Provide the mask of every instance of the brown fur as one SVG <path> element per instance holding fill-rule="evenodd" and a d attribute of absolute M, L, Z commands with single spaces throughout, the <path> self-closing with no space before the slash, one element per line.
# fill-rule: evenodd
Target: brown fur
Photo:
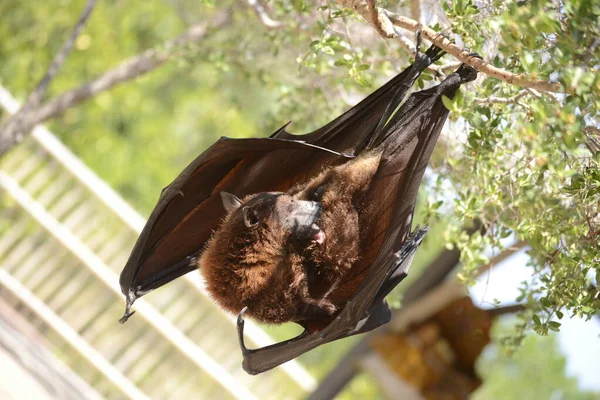
<path fill-rule="evenodd" d="M 261 193 L 244 198 L 240 207 L 227 215 L 220 227 L 211 238 L 198 264 L 206 280 L 208 290 L 219 305 L 233 313 L 237 313 L 246 305 L 249 315 L 262 322 L 275 323 L 304 320 L 333 315 L 342 305 L 330 301 L 329 296 L 360 259 L 361 239 L 361 227 L 369 222 L 363 198 L 379 165 L 381 154 L 366 154 L 344 164 L 326 170 L 307 182 L 292 189 L 286 194 Z M 324 243 L 303 242 L 297 238 L 292 230 L 286 227 L 283 221 L 299 200 L 319 201 L 322 213 L 317 223 L 326 236 Z M 245 221 L 242 209 L 248 206 L 260 222 L 250 227 Z"/>

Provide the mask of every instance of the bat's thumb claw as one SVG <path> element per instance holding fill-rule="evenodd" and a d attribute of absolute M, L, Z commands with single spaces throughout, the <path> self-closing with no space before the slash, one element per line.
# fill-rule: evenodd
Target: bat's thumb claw
<path fill-rule="evenodd" d="M 123 317 L 118 322 L 122 324 L 125 323 L 134 313 L 135 315 L 135 311 L 130 311 L 133 304 L 135 300 L 135 295 L 130 292 L 127 296 L 126 301 L 126 306 L 125 311 Z"/>
<path fill-rule="evenodd" d="M 123 324 L 124 323 L 134 314 L 135 314 L 136 311 L 131 311 L 133 312 L 126 312 L 123 316 L 119 321 L 119 323 Z"/>
<path fill-rule="evenodd" d="M 244 370 L 248 371 L 245 364 L 247 363 L 246 356 L 252 352 L 245 346 L 244 340 L 244 323 L 243 314 L 247 311 L 248 307 L 244 307 L 239 313 L 237 319 L 237 323 L 238 337 L 240 348 L 244 357 Z"/>
<path fill-rule="evenodd" d="M 248 307 L 246 306 L 240 311 L 238 315 L 237 320 L 238 325 L 244 323 L 244 321 L 243 317 L 246 312 L 248 309 Z"/>

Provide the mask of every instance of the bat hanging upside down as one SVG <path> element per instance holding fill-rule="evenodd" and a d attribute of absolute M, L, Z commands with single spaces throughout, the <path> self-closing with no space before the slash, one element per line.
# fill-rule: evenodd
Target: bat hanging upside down
<path fill-rule="evenodd" d="M 236 314 L 246 306 L 249 315 L 258 321 L 268 323 L 301 322 L 310 328 L 311 323 L 321 324 L 331 319 L 347 300 L 335 291 L 359 264 L 360 255 L 373 244 L 368 232 L 373 216 L 369 213 L 375 209 L 369 206 L 370 185 L 381 160 L 381 152 L 371 152 L 338 166 L 329 168 L 317 176 L 285 193 L 271 192 L 249 195 L 243 201 L 226 192 L 222 193 L 224 207 L 229 213 L 210 241 L 199 262 L 199 266 L 207 283 L 207 289 L 222 307 Z"/>
<path fill-rule="evenodd" d="M 422 71 L 442 56 L 444 52 L 433 46 L 424 53 L 417 53 L 416 62 L 354 107 L 320 129 L 304 135 L 291 135 L 283 127 L 266 139 L 221 139 L 198 157 L 165 189 L 140 236 L 121 275 L 120 282 L 128 303 L 122 323 L 132 315 L 130 308 L 136 299 L 198 267 L 205 278 L 209 292 L 224 309 L 238 315 L 238 332 L 245 370 L 253 374 L 268 370 L 327 342 L 372 330 L 388 322 L 392 314 L 384 298 L 405 276 L 427 228 L 411 230 L 412 218 L 420 182 L 448 112 L 442 101 L 443 95 L 452 98 L 461 85 L 476 78 L 476 70 L 464 64 L 437 86 L 414 93 L 402 104 L 403 99 Z M 259 349 L 246 349 L 243 337 L 245 311 L 256 320 L 269 323 L 296 322 L 305 328 L 304 333 L 292 339 Z"/>

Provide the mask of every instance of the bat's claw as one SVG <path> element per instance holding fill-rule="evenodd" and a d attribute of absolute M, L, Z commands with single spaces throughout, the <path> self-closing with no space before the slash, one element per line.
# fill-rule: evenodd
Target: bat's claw
<path fill-rule="evenodd" d="M 245 346 L 245 345 L 243 333 L 244 331 L 244 321 L 243 317 L 245 313 L 248 309 L 248 307 L 244 307 L 240 312 L 238 315 L 237 320 L 237 325 L 239 344 L 244 357 L 252 351 Z"/>
<path fill-rule="evenodd" d="M 125 312 L 125 313 L 121 319 L 119 319 L 119 323 L 123 324 L 137 311 L 134 311 L 130 312 Z"/>
<path fill-rule="evenodd" d="M 415 67 L 420 70 L 424 70 L 432 64 L 439 60 L 446 52 L 438 47 L 433 43 L 424 53 L 420 53 L 418 46 L 415 55 Z M 420 29 L 418 32 L 420 37 Z M 420 46 L 420 44 L 417 45 Z"/>
<path fill-rule="evenodd" d="M 477 58 L 483 60 L 483 57 L 481 56 L 476 52 L 469 52 L 468 55 L 468 57 Z"/>
<path fill-rule="evenodd" d="M 126 298 L 126 306 L 125 311 L 123 316 L 119 321 L 119 323 L 124 324 L 134 313 L 135 315 L 135 311 L 130 311 L 133 304 L 136 298 L 134 294 L 130 291 Z"/>
<path fill-rule="evenodd" d="M 246 305 L 239 313 L 237 319 L 237 324 L 239 325 L 241 324 L 243 328 L 244 322 L 243 315 L 247 312 L 248 308 Z"/>
<path fill-rule="evenodd" d="M 415 32 L 416 37 L 415 54 L 415 58 L 418 58 L 422 41 L 422 35 L 421 26 L 419 23 L 418 26 Z"/>
<path fill-rule="evenodd" d="M 476 69 L 466 64 L 462 64 L 458 70 L 456 72 L 461 78 L 461 82 L 463 83 L 470 82 L 476 80 L 478 75 Z"/>
<path fill-rule="evenodd" d="M 462 83 L 470 82 L 477 79 L 477 70 L 471 66 L 463 63 L 460 67 L 456 72 L 460 75 Z M 476 58 L 482 60 L 484 59 L 478 53 L 469 51 L 466 57 L 472 58 Z"/>

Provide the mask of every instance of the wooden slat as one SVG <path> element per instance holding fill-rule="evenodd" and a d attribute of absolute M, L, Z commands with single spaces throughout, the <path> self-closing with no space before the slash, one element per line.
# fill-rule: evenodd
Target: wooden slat
<path fill-rule="evenodd" d="M 33 234 L 20 236 L 17 241 L 11 245 L 7 252 L 7 256 L 3 259 L 3 265 L 7 268 L 13 269 L 17 267 L 30 255 L 34 252 L 41 240 L 40 232 L 36 232 Z"/>
<path fill-rule="evenodd" d="M 147 399 L 147 397 L 125 377 L 84 340 L 66 323 L 55 314 L 41 301 L 4 270 L 0 270 L 0 284 L 4 288 L 8 290 L 31 308 L 41 318 L 76 349 L 85 358 L 100 371 L 124 393 L 128 398 L 135 399 Z"/>
<path fill-rule="evenodd" d="M 75 236 L 71 232 L 65 225 L 61 224 L 52 217 L 5 173 L 0 172 L 0 186 L 10 194 L 23 208 L 68 249 L 113 292 L 120 296 L 117 276 Z M 140 299 L 137 304 L 137 312 L 142 316 L 167 340 L 230 393 L 235 397 L 241 399 L 255 399 L 254 395 L 234 379 L 229 372 L 220 366 L 215 360 L 183 334 L 149 304 Z"/>
<path fill-rule="evenodd" d="M 63 259 L 50 255 L 44 266 L 38 266 L 41 257 L 36 253 L 37 261 L 28 265 L 26 269 L 19 268 L 38 288 L 64 320 L 81 329 L 84 336 L 90 335 L 101 341 L 105 337 L 121 338 L 117 326 L 100 305 L 106 302 L 114 315 L 120 312 L 122 296 L 116 284 L 116 274 L 107 272 L 119 271 L 126 260 L 132 245 L 144 224 L 144 219 L 138 214 L 79 160 L 46 129 L 37 126 L 29 139 L 0 162 L 0 170 L 11 173 L 16 172 L 26 186 L 34 192 L 33 207 L 20 203 L 59 243 L 58 248 L 67 248 L 78 262 L 70 256 Z M 215 381 L 236 397 L 253 397 L 244 386 L 248 382 L 259 382 L 268 379 L 286 379 L 289 386 L 298 385 L 306 389 L 314 386 L 314 380 L 295 362 L 286 363 L 280 370 L 286 373 L 272 373 L 269 378 L 245 376 L 239 365 L 240 357 L 232 318 L 223 314 L 206 296 L 189 274 L 169 287 L 177 288 L 173 293 L 183 302 L 175 301 L 170 318 L 165 318 L 146 302 L 136 302 L 139 317 L 127 325 L 127 332 L 131 335 L 131 328 L 141 321 L 139 335 L 143 337 L 152 332 L 160 332 L 160 342 L 171 342 L 178 351 L 170 350 L 185 363 L 191 362 L 205 369 L 211 378 L 196 373 L 204 383 L 202 389 L 213 386 Z M 205 352 L 200 344 L 180 332 L 206 332 L 206 323 L 215 327 L 211 330 L 219 340 L 217 344 L 209 339 Z M 273 342 L 249 321 L 246 325 L 248 342 L 264 346 Z M 68 279 L 68 272 L 79 268 L 89 269 L 95 278 L 90 281 L 78 278 Z M 16 103 L 0 85 L 0 105 L 16 108 Z M 47 275 L 45 266 L 58 267 L 57 261 L 66 265 L 53 275 Z M 109 352 L 116 354 L 123 349 L 125 338 Z M 222 358 L 228 360 L 227 369 L 216 363 Z M 161 297 L 158 291 L 151 301 L 155 305 Z M 94 378 L 101 386 L 104 378 L 98 375 Z M 181 377 L 178 373 L 174 380 L 183 385 Z M 76 295 L 79 285 L 83 293 Z M 51 173 L 44 169 L 49 166 L 53 169 Z M 40 272 L 42 279 L 33 279 Z M 213 391 L 222 395 L 223 389 Z M 147 348 L 146 353 L 150 353 L 155 349 Z M 98 282 L 104 288 L 99 291 Z M 178 371 L 175 366 L 169 372 Z M 123 236 L 122 240 L 112 239 Z"/>

